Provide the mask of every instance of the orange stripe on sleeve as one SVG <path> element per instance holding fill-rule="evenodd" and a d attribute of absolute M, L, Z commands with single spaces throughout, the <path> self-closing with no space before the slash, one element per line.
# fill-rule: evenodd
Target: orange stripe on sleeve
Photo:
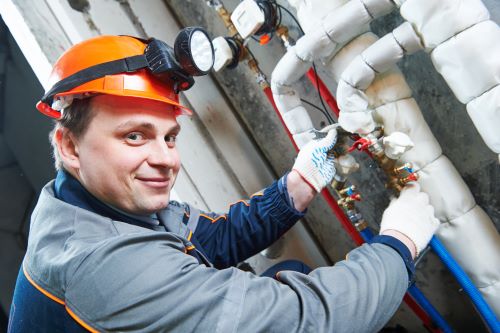
<path fill-rule="evenodd" d="M 227 220 L 226 216 L 222 215 L 223 216 L 220 216 L 217 218 L 211 221 L 211 223 L 215 223 L 219 220 L 222 219 Z"/>
<path fill-rule="evenodd" d="M 65 308 L 69 315 L 77 322 L 83 327 L 89 331 L 93 333 L 97 333 L 100 332 L 96 330 L 91 327 L 87 324 L 74 313 L 71 309 L 66 306 Z"/>
<path fill-rule="evenodd" d="M 248 204 L 247 200 L 239 200 L 235 202 L 230 204 L 229 206 L 231 207 L 232 206 L 239 203 L 243 203 L 244 205 L 249 206 L 249 202 Z M 256 193 L 250 196 L 250 198 L 261 196 L 263 196 L 263 192 L 259 192 L 257 193 Z"/>
<path fill-rule="evenodd" d="M 52 300 L 62 305 L 66 304 L 65 303 L 64 301 L 53 295 L 49 292 L 44 289 L 36 283 L 34 281 L 27 272 L 23 264 L 23 272 L 26 277 L 31 284 L 39 291 L 44 295 L 51 299 Z"/>
<path fill-rule="evenodd" d="M 249 206 L 248 202 L 245 201 L 247 200 L 239 200 L 235 202 L 234 202 L 229 205 L 230 207 L 239 203 L 243 203 L 244 205 L 248 207 Z"/>
<path fill-rule="evenodd" d="M 227 220 L 227 217 L 224 215 L 219 216 L 216 218 L 215 219 L 209 216 L 204 214 L 201 214 L 199 215 L 205 218 L 210 220 L 212 224 L 213 223 L 214 223 L 221 219 Z"/>
<path fill-rule="evenodd" d="M 193 234 L 194 233 L 190 230 L 189 234 L 187 238 L 190 242 L 191 239 Z"/>

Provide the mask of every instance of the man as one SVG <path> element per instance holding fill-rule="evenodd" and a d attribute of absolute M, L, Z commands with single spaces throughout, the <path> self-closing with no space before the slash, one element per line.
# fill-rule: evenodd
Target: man
<path fill-rule="evenodd" d="M 309 274 L 287 271 L 278 272 L 277 280 L 258 276 L 230 267 L 272 244 L 300 218 L 315 195 L 330 182 L 335 172 L 332 158 L 329 153 L 335 143 L 336 131 L 332 128 L 324 138 L 310 143 L 301 150 L 291 172 L 248 200 L 233 204 L 226 214 L 203 213 L 190 205 L 169 201 L 169 195 L 180 167 L 175 141 L 180 129 L 175 117 L 188 111 L 178 104 L 175 79 L 155 76 L 145 67 L 112 74 L 96 75 L 108 63 L 129 63 L 131 57 L 141 57 L 148 48 L 144 41 L 125 36 L 104 36 L 88 40 L 72 47 L 55 64 L 53 74 L 54 88 L 46 94 L 38 108 L 47 114 L 59 117 L 52 135 L 58 173 L 56 179 L 44 187 L 32 217 L 28 249 L 18 278 L 10 315 L 9 332 L 117 331 L 132 332 L 371 332 L 379 330 L 397 309 L 412 277 L 414 256 L 426 246 L 438 225 L 427 197 L 415 185 L 403 191 L 399 199 L 392 202 L 383 217 L 380 236 L 348 254 L 348 259 L 333 266 L 316 269 Z"/>

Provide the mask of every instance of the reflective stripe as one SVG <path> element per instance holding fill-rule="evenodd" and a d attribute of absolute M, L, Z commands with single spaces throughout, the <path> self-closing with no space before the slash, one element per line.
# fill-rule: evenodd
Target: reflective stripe
<path fill-rule="evenodd" d="M 97 333 L 99 332 L 88 325 L 75 314 L 71 309 L 66 306 L 65 308 L 71 317 L 83 327 L 89 331 L 93 333 Z"/>
<path fill-rule="evenodd" d="M 213 223 L 214 223 L 221 219 L 223 219 L 227 220 L 227 217 L 224 215 L 218 216 L 217 218 L 213 218 L 209 216 L 204 214 L 200 214 L 200 216 L 210 220 L 212 224 Z"/>
<path fill-rule="evenodd" d="M 234 202 L 229 205 L 230 207 L 239 203 L 243 203 L 244 205 L 248 207 L 249 205 L 248 200 L 239 200 L 235 202 Z M 263 196 L 263 192 L 258 192 L 250 196 L 250 198 L 258 197 L 259 196 Z"/>
<path fill-rule="evenodd" d="M 53 295 L 49 292 L 45 290 L 35 282 L 34 281 L 27 272 L 23 263 L 23 272 L 25 276 L 28 280 L 36 289 L 49 298 L 54 301 L 62 305 L 65 305 L 65 302 L 57 297 Z"/>

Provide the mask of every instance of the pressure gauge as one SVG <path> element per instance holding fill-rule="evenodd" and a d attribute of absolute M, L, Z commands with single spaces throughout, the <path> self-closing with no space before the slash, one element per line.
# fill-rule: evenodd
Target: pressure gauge
<path fill-rule="evenodd" d="M 174 45 L 174 52 L 177 60 L 185 72 L 193 76 L 199 76 L 208 74 L 212 68 L 214 63 L 214 49 L 211 41 L 206 31 L 199 27 L 189 27 L 183 29 L 176 38 Z"/>

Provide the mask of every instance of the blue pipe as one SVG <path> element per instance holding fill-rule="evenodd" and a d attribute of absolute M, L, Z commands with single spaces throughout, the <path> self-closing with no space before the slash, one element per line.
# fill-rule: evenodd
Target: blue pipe
<path fill-rule="evenodd" d="M 429 243 L 431 247 L 454 276 L 459 283 L 469 296 L 484 320 L 493 333 L 500 333 L 500 323 L 495 314 L 486 302 L 475 285 L 473 283 L 464 271 L 447 251 L 444 246 L 438 238 L 434 236 Z"/>
<path fill-rule="evenodd" d="M 436 309 L 423 294 L 418 287 L 414 284 L 408 288 L 408 292 L 412 297 L 419 305 L 431 318 L 434 324 L 438 326 L 443 332 L 448 333 L 454 332 L 451 327 Z M 370 228 L 365 228 L 359 232 L 367 243 L 374 235 Z"/>
<path fill-rule="evenodd" d="M 445 333 L 452 333 L 453 330 L 446 321 L 437 310 L 423 294 L 420 289 L 414 284 L 408 288 L 408 292 L 414 299 L 428 314 L 431 318 L 434 323 Z"/>

